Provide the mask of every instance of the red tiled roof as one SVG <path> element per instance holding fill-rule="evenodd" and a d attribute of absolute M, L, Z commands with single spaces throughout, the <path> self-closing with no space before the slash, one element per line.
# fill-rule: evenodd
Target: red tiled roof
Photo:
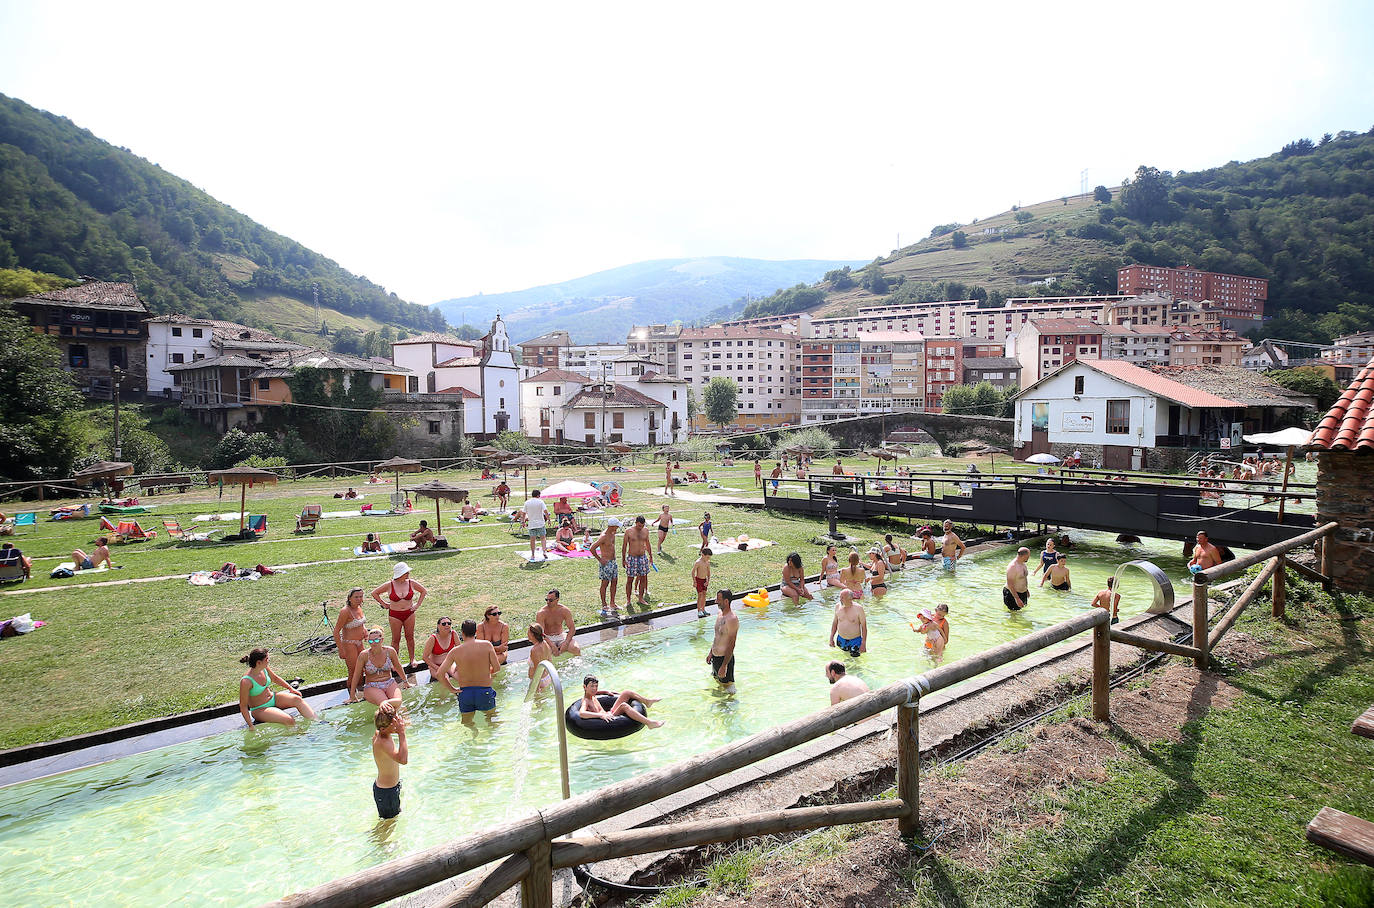
<path fill-rule="evenodd" d="M 607 406 L 627 406 L 645 408 L 662 408 L 663 404 L 633 389 L 617 384 L 612 389 L 611 394 L 605 395 L 600 388 L 587 388 L 582 390 L 565 404 L 565 408 L 601 407 L 603 395 Z"/>
<path fill-rule="evenodd" d="M 434 393 L 460 395 L 465 399 L 480 399 L 480 395 L 466 388 L 455 386 L 440 390 Z"/>
<path fill-rule="evenodd" d="M 1243 405 L 1199 389 L 1194 388 L 1122 360 L 1078 360 L 1078 364 L 1094 369 L 1140 389 L 1188 407 L 1199 408 L 1237 408 Z"/>
<path fill-rule="evenodd" d="M 1071 318 L 1067 319 L 1049 318 L 1051 319 L 1031 319 L 1030 324 L 1034 326 L 1042 333 L 1067 334 L 1067 333 L 1102 334 L 1106 326 L 1084 319 Z"/>
<path fill-rule="evenodd" d="M 798 336 L 769 329 L 735 326 L 713 325 L 699 328 L 683 328 L 679 340 L 690 341 L 738 338 L 793 341 L 799 341 Z"/>
<path fill-rule="evenodd" d="M 1374 360 L 1370 361 L 1363 369 L 1319 423 L 1312 436 L 1310 447 L 1320 450 L 1337 451 L 1365 451 L 1374 450 Z"/>
<path fill-rule="evenodd" d="M 565 370 L 553 368 L 543 371 L 522 381 L 529 382 L 538 382 L 555 381 L 586 384 L 591 383 L 592 379 L 587 376 Z"/>
<path fill-rule="evenodd" d="M 462 340 L 454 336 L 441 333 L 429 332 L 394 341 L 392 345 L 427 344 L 446 344 L 473 347 L 478 346 L 474 342 Z"/>

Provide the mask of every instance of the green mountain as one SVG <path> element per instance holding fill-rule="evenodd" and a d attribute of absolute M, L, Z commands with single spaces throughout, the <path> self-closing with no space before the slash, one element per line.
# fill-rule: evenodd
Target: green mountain
<path fill-rule="evenodd" d="M 507 323 L 512 339 L 525 340 L 558 328 L 570 331 L 574 342 L 622 341 L 633 324 L 696 320 L 733 301 L 773 293 L 778 287 L 819 280 L 826 271 L 853 263 L 819 260 L 774 261 L 726 257 L 703 257 L 645 261 L 554 284 L 517 291 L 452 299 L 435 304 L 453 324 L 466 323 L 484 326 L 498 311 Z"/>
<path fill-rule="evenodd" d="M 1343 132 L 1314 141 L 1301 139 L 1264 158 L 1188 173 L 1143 167 L 1122 187 L 1015 208 L 968 225 L 940 224 L 927 239 L 878 259 L 858 271 L 834 274 L 815 288 L 795 288 L 733 309 L 748 316 L 805 310 L 824 315 L 851 312 L 859 305 L 980 297 L 995 303 L 1008 296 L 1114 293 L 1117 266 L 1138 262 L 1170 267 L 1185 265 L 1270 279 L 1268 321 L 1258 333 L 1297 341 L 1329 342 L 1335 335 L 1374 328 L 1374 132 Z"/>
<path fill-rule="evenodd" d="M 345 325 L 365 332 L 384 323 L 420 330 L 442 330 L 446 324 L 440 311 L 405 301 L 288 238 L 267 229 L 181 179 L 125 149 L 114 147 L 68 120 L 37 109 L 17 99 L 0 95 L 0 268 L 22 267 L 67 277 L 88 276 L 110 280 L 134 280 L 149 307 L 159 313 L 175 311 L 278 327 L 280 316 L 313 305 L 316 286 L 320 305 L 336 314 L 330 327 Z M 314 317 L 285 320 L 285 326 L 310 330 Z"/>

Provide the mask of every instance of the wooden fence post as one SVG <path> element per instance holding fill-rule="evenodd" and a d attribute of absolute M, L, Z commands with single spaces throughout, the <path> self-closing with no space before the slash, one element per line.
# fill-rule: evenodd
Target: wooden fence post
<path fill-rule="evenodd" d="M 917 833 L 919 828 L 919 786 L 920 764 L 919 735 L 919 702 L 914 705 L 899 705 L 897 712 L 898 767 L 897 796 L 910 808 L 898 821 L 899 833 L 903 836 L 911 836 Z"/>
<path fill-rule="evenodd" d="M 1208 668 L 1209 647 L 1209 606 L 1208 599 L 1209 585 L 1206 579 L 1195 575 L 1192 586 L 1193 636 L 1193 646 L 1197 648 L 1198 654 L 1194 659 L 1195 667 L 1202 671 Z"/>
<path fill-rule="evenodd" d="M 1281 618 L 1285 616 L 1286 596 L 1286 559 L 1284 555 L 1276 556 L 1277 566 L 1272 577 L 1271 586 L 1271 613 L 1273 618 Z"/>
<path fill-rule="evenodd" d="M 1094 720 L 1110 723 L 1110 626 L 1106 621 L 1093 628 L 1092 653 L 1092 703 Z"/>
<path fill-rule="evenodd" d="M 521 884 L 521 908 L 553 908 L 553 883 L 552 876 L 551 843 L 546 840 L 538 843 L 524 853 L 530 862 L 531 867 Z"/>

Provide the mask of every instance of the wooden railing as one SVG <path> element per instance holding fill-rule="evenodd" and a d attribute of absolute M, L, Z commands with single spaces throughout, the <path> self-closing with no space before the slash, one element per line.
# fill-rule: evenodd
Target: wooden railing
<path fill-rule="evenodd" d="M 552 871 L 592 862 L 677 848 L 835 825 L 896 819 L 901 836 L 916 834 L 919 822 L 919 700 L 929 695 L 1086 632 L 1092 632 L 1092 706 L 1095 719 L 1109 721 L 1110 642 L 1106 610 L 1093 610 L 975 655 L 936 668 L 673 765 L 538 810 L 535 814 L 340 878 L 273 903 L 291 908 L 377 905 L 498 862 L 434 904 L 445 906 L 482 906 L 520 882 L 524 908 L 552 908 Z M 579 836 L 579 831 L 698 784 L 710 781 L 896 707 L 897 711 L 897 782 L 895 799 L 773 811 Z"/>

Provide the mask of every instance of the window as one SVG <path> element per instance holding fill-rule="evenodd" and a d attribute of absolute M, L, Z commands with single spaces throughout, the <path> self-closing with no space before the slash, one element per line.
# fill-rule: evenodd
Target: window
<path fill-rule="evenodd" d="M 535 386 L 535 396 L 543 396 L 543 390 L 542 386 Z"/>
<path fill-rule="evenodd" d="M 584 428 L 590 429 L 594 429 L 596 425 L 595 419 L 596 419 L 595 413 L 587 412 L 584 415 Z M 588 440 L 590 440 L 592 436 L 588 436 Z"/>
<path fill-rule="evenodd" d="M 263 378 L 258 380 L 258 386 L 259 390 L 264 391 L 270 390 L 270 379 Z"/>
<path fill-rule="evenodd" d="M 171 335 L 174 337 L 182 337 L 182 328 L 175 326 L 171 328 Z"/>
<path fill-rule="evenodd" d="M 559 396 L 561 392 L 561 386 L 554 385 L 556 386 L 552 386 L 552 396 Z"/>
<path fill-rule="evenodd" d="M 184 363 L 184 353 L 173 353 L 170 358 L 172 363 L 177 364 Z"/>
<path fill-rule="evenodd" d="M 437 435 L 441 433 L 441 425 L 440 421 L 434 420 L 428 420 L 428 433 L 432 435 Z"/>
<path fill-rule="evenodd" d="M 1075 377 L 1074 382 L 1074 394 L 1079 395 L 1084 394 L 1085 377 L 1080 375 Z"/>
<path fill-rule="evenodd" d="M 407 389 L 409 393 L 418 393 L 419 389 L 419 380 L 418 376 L 407 376 Z"/>
<path fill-rule="evenodd" d="M 1106 429 L 1107 434 L 1127 434 L 1129 430 L 1130 412 L 1130 400 L 1108 400 L 1107 404 Z"/>
<path fill-rule="evenodd" d="M 203 329 L 199 328 L 193 328 L 192 333 L 193 338 L 203 338 Z"/>
<path fill-rule="evenodd" d="M 614 412 L 612 415 L 612 428 L 621 429 L 625 427 L 624 412 Z"/>
<path fill-rule="evenodd" d="M 88 351 L 86 345 L 81 345 L 73 344 L 68 347 L 68 362 L 71 367 L 76 368 L 86 368 L 88 364 Z"/>

